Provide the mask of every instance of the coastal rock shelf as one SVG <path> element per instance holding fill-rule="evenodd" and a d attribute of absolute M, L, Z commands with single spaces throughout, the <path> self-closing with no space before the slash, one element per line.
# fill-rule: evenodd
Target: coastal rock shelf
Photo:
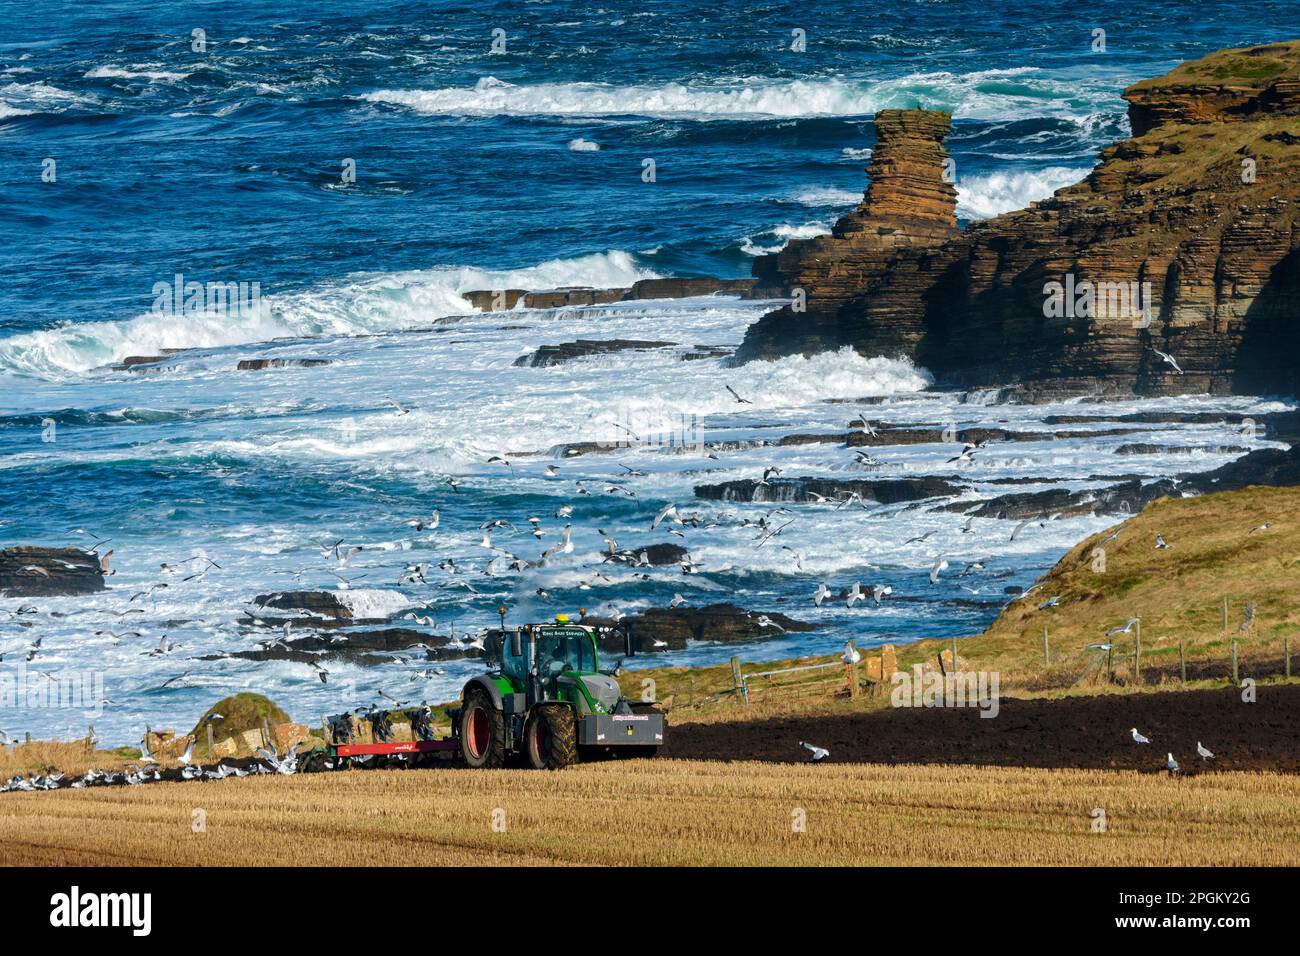
<path fill-rule="evenodd" d="M 1069 394 L 1293 393 L 1300 333 L 1300 234 L 1295 211 L 1300 194 L 1300 41 L 1216 53 L 1127 89 L 1133 138 L 1102 150 L 1100 165 L 1084 180 L 1022 210 L 955 230 L 953 193 L 944 179 L 942 138 L 948 117 L 924 111 L 883 111 L 876 116 L 878 142 L 869 169 L 872 183 L 862 203 L 837 223 L 832 235 L 789 244 L 782 252 L 756 260 L 752 272 L 762 285 L 803 288 L 808 303 L 805 313 L 788 306 L 768 314 L 749 328 L 737 360 L 770 359 L 850 346 L 865 355 L 906 355 L 935 374 L 938 387 L 975 388 L 1012 385 L 1018 399 L 1036 401 Z M 1052 282 L 1066 292 L 1051 304 Z"/>

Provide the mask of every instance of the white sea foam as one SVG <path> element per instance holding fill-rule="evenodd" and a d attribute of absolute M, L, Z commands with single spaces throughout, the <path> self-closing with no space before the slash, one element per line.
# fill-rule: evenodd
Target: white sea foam
<path fill-rule="evenodd" d="M 147 65 L 134 67 L 130 69 L 105 65 L 94 68 L 85 74 L 86 78 L 139 79 L 146 79 L 152 82 L 174 83 L 185 79 L 191 74 L 151 68 Z"/>
<path fill-rule="evenodd" d="M 729 82 L 709 81 L 623 86 L 592 82 L 515 85 L 488 75 L 470 87 L 381 90 L 362 96 L 367 101 L 404 107 L 426 114 L 479 115 L 612 115 L 682 116 L 703 119 L 871 115 L 884 108 L 917 107 L 945 110 L 961 118 L 997 118 L 1011 116 L 1089 116 L 1107 105 L 1119 109 L 1113 90 L 1048 78 L 1031 67 L 957 74 L 948 72 L 924 73 L 883 80 L 829 78 L 802 80 L 782 80 L 759 77 L 738 78 Z"/>
<path fill-rule="evenodd" d="M 580 138 L 575 138 L 568 143 L 569 150 L 577 152 L 590 152 L 599 151 L 600 147 L 598 143 Z"/>
<path fill-rule="evenodd" d="M 957 184 L 958 196 L 957 214 L 960 218 L 983 219 L 1024 208 L 1031 202 L 1049 197 L 1055 190 L 1080 181 L 1091 171 L 1087 168 L 1054 166 L 1042 169 L 992 173 L 987 175 L 960 178 Z"/>
<path fill-rule="evenodd" d="M 362 334 L 416 327 L 443 316 L 474 311 L 460 293 L 478 289 L 544 289 L 566 286 L 621 287 L 659 274 L 638 265 L 631 253 L 617 250 L 551 261 L 523 269 L 498 271 L 447 267 L 393 274 L 363 274 L 300 292 L 262 295 L 258 310 L 247 314 L 208 313 L 177 315 L 147 312 L 123 321 L 76 323 L 0 339 L 0 369 L 53 378 L 79 373 L 135 355 L 155 355 L 166 349 L 207 348 L 263 342 L 277 337 Z"/>
<path fill-rule="evenodd" d="M 863 196 L 862 192 L 858 192 L 830 187 L 804 189 L 794 194 L 791 199 L 799 204 L 812 207 L 833 206 L 854 206 L 862 200 Z"/>

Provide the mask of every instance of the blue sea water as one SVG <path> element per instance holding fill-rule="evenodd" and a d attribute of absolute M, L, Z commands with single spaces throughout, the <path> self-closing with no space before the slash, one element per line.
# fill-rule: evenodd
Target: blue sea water
<path fill-rule="evenodd" d="M 883 4 L 616 2 L 258 4 L 225 2 L 5 5 L 0 36 L 0 545 L 112 539 L 116 571 L 103 597 L 38 601 L 38 614 L 0 617 L 2 668 L 45 634 L 35 667 L 100 669 L 107 684 L 100 732 L 128 741 L 146 720 L 185 728 L 215 697 L 240 688 L 268 691 L 302 719 L 368 702 L 380 687 L 402 698 L 449 699 L 472 664 L 449 665 L 435 681 L 411 681 L 421 662 L 348 669 L 323 686 L 306 666 L 197 659 L 266 638 L 242 620 L 254 595 L 290 587 L 337 587 L 378 616 L 430 604 L 443 632 L 469 633 L 494 622 L 501 600 L 521 619 L 584 606 L 628 612 L 682 595 L 695 604 L 719 599 L 819 620 L 821 630 L 744 647 L 749 659 L 977 630 L 995 614 L 1006 582 L 1025 584 L 1105 519 L 1068 519 L 1008 543 L 1006 522 L 982 520 L 971 535 L 946 511 L 799 512 L 784 537 L 801 561 L 751 533 L 765 506 L 694 501 L 693 484 L 759 475 L 771 463 L 791 474 L 857 474 L 834 445 L 769 448 L 761 442 L 794 431 L 841 429 L 866 397 L 880 421 L 1037 424 L 1057 407 L 982 406 L 924 393 L 925 372 L 889 358 L 837 354 L 734 370 L 667 352 L 616 355 L 555 369 L 515 369 L 513 359 L 543 343 L 616 336 L 734 346 L 765 305 L 712 299 L 490 317 L 471 314 L 461 292 L 478 288 L 624 285 L 647 276 L 746 275 L 755 255 L 823 231 L 862 194 L 876 109 L 920 106 L 951 111 L 961 217 L 971 221 L 1020 207 L 1086 175 L 1100 148 L 1128 134 L 1122 88 L 1208 51 L 1300 36 L 1300 9 L 1293 2 L 1148 4 L 894 0 Z M 972 500 L 1006 490 L 999 478 L 1085 484 L 1093 476 L 1216 467 L 1228 458 L 1213 453 L 1116 459 L 1119 435 L 1085 441 L 1026 443 L 994 450 L 969 474 Z M 706 439 L 757 445 L 719 458 L 649 447 L 567 461 L 517 455 L 686 418 L 701 421 Z M 689 576 L 672 567 L 646 580 L 600 567 L 601 528 L 632 544 L 683 539 L 703 569 Z M 156 314 L 157 286 L 178 275 L 201 282 L 258 283 L 258 304 L 191 315 Z M 529 557 L 559 540 L 558 505 L 573 502 L 573 553 L 523 573 L 495 573 L 477 525 L 498 516 L 526 529 L 495 541 Z M 897 599 L 878 609 L 813 609 L 807 597 L 821 580 L 838 589 L 856 580 L 889 582 Z M 885 475 L 951 474 L 947 447 L 882 449 Z M 0 710 L 0 727 L 66 735 L 85 728 L 80 712 Z M 116 618 L 134 593 L 166 579 L 159 565 L 193 561 L 202 552 L 222 568 L 133 602 L 147 613 Z M 940 556 L 989 558 L 1008 578 L 927 583 L 929 566 Z M 670 500 L 718 525 L 677 539 L 650 530 L 649 516 Z M 405 563 L 454 556 L 462 571 L 414 588 L 396 585 Z M 1225 427 L 1155 428 L 1166 440 L 1207 447 L 1239 438 Z M 328 367 L 236 372 L 242 357 L 327 357 Z M 114 361 L 187 348 L 161 373 L 104 370 Z M 1181 406 L 1266 412 L 1276 401 L 1188 399 Z M 341 538 L 365 549 L 344 569 L 318 547 Z M 670 660 L 721 660 L 734 648 L 699 646 Z M 416 534 L 405 522 L 439 507 L 440 531 Z M 623 481 L 638 497 L 602 492 L 628 465 L 647 474 Z M 164 633 L 180 647 L 166 656 L 145 654 Z M 721 388 L 725 381 L 755 402 L 738 407 Z M 524 524 L 540 515 L 546 535 L 535 544 Z M 141 631 L 120 641 L 95 631 Z"/>

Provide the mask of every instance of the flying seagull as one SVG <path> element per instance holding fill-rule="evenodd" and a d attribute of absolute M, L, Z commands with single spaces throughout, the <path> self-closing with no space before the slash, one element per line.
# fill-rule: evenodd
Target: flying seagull
<path fill-rule="evenodd" d="M 810 762 L 820 762 L 829 756 L 829 750 L 804 741 L 800 741 L 800 746 L 810 751 L 811 755 Z"/>
<path fill-rule="evenodd" d="M 936 585 L 941 571 L 948 569 L 949 565 L 948 561 L 941 555 L 938 555 L 931 567 L 929 574 L 929 581 L 932 586 Z"/>
<path fill-rule="evenodd" d="M 830 595 L 830 590 L 824 582 L 818 584 L 818 586 L 812 597 L 813 602 L 816 607 L 820 607 L 825 598 Z"/>
<path fill-rule="evenodd" d="M 738 395 L 734 389 L 728 384 L 724 386 L 728 392 L 733 396 L 737 403 L 744 404 L 752 404 L 752 401 L 745 399 Z"/>
<path fill-rule="evenodd" d="M 1110 637 L 1119 634 L 1127 634 L 1132 632 L 1133 627 L 1139 623 L 1140 618 L 1136 617 L 1127 620 L 1123 626 L 1110 629 L 1106 632 L 1105 636 Z"/>
<path fill-rule="evenodd" d="M 1171 366 L 1177 374 L 1182 374 L 1183 370 L 1173 356 L 1153 346 L 1152 349 L 1161 359 L 1165 363 Z"/>

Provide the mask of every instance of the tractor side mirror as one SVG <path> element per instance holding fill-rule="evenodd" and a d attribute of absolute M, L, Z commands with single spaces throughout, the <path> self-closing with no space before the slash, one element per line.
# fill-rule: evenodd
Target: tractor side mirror
<path fill-rule="evenodd" d="M 521 657 L 523 653 L 522 642 L 522 636 L 520 631 L 516 629 L 511 636 L 510 641 L 510 650 L 512 657 L 516 658 Z"/>

